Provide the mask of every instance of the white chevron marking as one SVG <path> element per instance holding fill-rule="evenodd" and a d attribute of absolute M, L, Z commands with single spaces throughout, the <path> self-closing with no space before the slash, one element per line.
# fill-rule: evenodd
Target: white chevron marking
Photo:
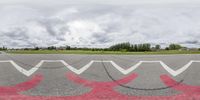
<path fill-rule="evenodd" d="M 161 61 L 139 61 L 138 63 L 131 67 L 127 69 L 124 69 L 118 65 L 113 61 L 106 61 L 92 60 L 87 64 L 81 68 L 79 69 L 77 69 L 71 66 L 63 60 L 41 60 L 39 63 L 29 70 L 27 70 L 16 64 L 14 61 L 10 60 L 3 60 L 5 61 L 0 61 L 0 63 L 11 63 L 18 71 L 27 76 L 30 76 L 40 68 L 38 67 L 41 67 L 44 62 L 50 63 L 55 62 L 60 62 L 65 65 L 68 69 L 77 74 L 80 74 L 87 70 L 89 68 L 90 68 L 93 63 L 101 63 L 99 62 L 111 63 L 113 67 L 114 67 L 119 71 L 124 74 L 128 74 L 133 71 L 141 65 L 141 64 L 146 63 L 160 63 L 165 70 L 169 73 L 174 76 L 176 76 L 182 73 L 189 68 L 192 64 L 193 63 L 200 63 L 200 61 L 197 61 L 193 60 L 188 63 L 179 69 L 178 70 L 174 70 L 172 69 L 167 65 L 163 62 Z"/>

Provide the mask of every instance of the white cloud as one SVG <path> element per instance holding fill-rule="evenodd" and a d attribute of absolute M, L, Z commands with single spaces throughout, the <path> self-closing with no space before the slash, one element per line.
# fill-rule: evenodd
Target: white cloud
<path fill-rule="evenodd" d="M 170 4 L 175 3 L 186 3 L 184 4 L 191 3 L 200 3 L 199 0 L 61 0 L 57 1 L 53 0 L 1 0 L 0 3 L 1 4 L 23 4 L 21 3 L 25 4 L 40 5 L 51 6 L 55 5 L 70 4 L 102 4 L 119 5 L 124 5 L 141 4 L 161 4 L 172 3 Z"/>
<path fill-rule="evenodd" d="M 104 47 L 120 42 L 143 43 L 148 42 L 156 44 L 171 43 L 181 43 L 186 46 L 199 46 L 200 44 L 199 37 L 200 39 L 200 7 L 194 6 L 195 7 L 189 6 L 191 7 L 185 6 L 181 7 L 177 6 L 169 7 L 141 7 L 137 6 L 135 7 L 129 6 L 125 7 L 115 6 L 80 6 L 56 8 L 47 9 L 43 9 L 35 7 L 10 5 L 8 6 L 0 7 L 0 16 L 1 14 L 0 23 L 0 37 L 0 45 L 5 45 L 9 47 L 30 47 L 34 46 L 67 45 L 92 45 L 96 47 Z"/>

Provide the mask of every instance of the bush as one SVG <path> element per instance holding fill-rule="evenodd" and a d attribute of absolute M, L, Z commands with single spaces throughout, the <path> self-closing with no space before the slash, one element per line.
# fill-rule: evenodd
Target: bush
<path fill-rule="evenodd" d="M 170 50 L 169 47 L 166 47 L 165 50 Z"/>
<path fill-rule="evenodd" d="M 178 50 L 182 48 L 182 46 L 178 44 L 170 44 L 169 46 L 169 50 Z"/>

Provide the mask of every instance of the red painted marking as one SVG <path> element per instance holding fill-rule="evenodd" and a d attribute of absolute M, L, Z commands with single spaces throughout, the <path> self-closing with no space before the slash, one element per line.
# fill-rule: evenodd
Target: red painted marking
<path fill-rule="evenodd" d="M 32 78 L 32 79 L 26 82 L 20 83 L 14 86 L 4 86 L 0 87 L 0 96 L 12 95 L 16 95 L 20 92 L 28 90 L 32 88 L 38 84 L 42 79 L 42 76 L 41 75 L 37 75 L 33 77 Z"/>
<path fill-rule="evenodd" d="M 92 88 L 93 89 L 89 92 L 82 95 L 76 96 L 62 96 L 58 97 L 54 96 L 47 97 L 41 96 L 28 96 L 17 94 L 17 91 L 14 91 L 15 95 L 9 95 L 9 97 L 5 95 L 2 97 L 0 97 L 0 99 L 4 99 L 7 100 L 8 98 L 12 100 L 46 100 L 84 100 L 97 100 L 108 99 L 121 100 L 128 99 L 130 98 L 125 95 L 121 94 L 113 90 L 113 88 L 119 84 L 125 84 L 129 82 L 137 77 L 137 75 L 135 74 L 130 75 L 122 79 L 118 80 L 115 82 L 98 82 L 85 80 L 79 77 L 74 74 L 70 73 L 71 74 L 67 74 L 67 77 L 73 81 L 79 83 L 84 84 L 84 85 Z M 25 88 L 27 86 L 28 84 L 25 84 Z M 23 85 L 19 85 L 20 87 Z M 31 81 L 30 83 L 32 83 Z M 17 85 L 16 87 L 18 87 Z M 4 90 L 3 92 L 5 92 Z"/>
<path fill-rule="evenodd" d="M 83 98 L 88 100 L 88 99 L 92 100 L 97 99 L 116 99 L 120 100 L 127 99 L 129 98 L 125 95 L 123 95 L 113 90 L 113 88 L 119 84 L 125 84 L 136 78 L 138 76 L 135 74 L 133 74 L 121 79 L 114 82 L 113 81 L 111 82 L 101 82 L 91 81 L 85 80 L 79 77 L 74 75 L 75 74 L 69 73 L 71 74 L 67 74 L 68 79 L 69 79 L 75 82 L 80 83 L 86 85 L 84 86 L 92 87 L 92 90 L 90 92 L 83 95 L 82 95 L 80 99 L 82 100 Z"/>
<path fill-rule="evenodd" d="M 81 78 L 72 73 L 68 73 L 67 76 L 67 78 L 77 83 L 82 84 L 88 87 L 98 88 L 96 87 L 100 88 L 98 87 L 102 85 L 104 86 L 107 85 L 105 86 L 110 86 L 111 88 L 120 84 L 126 84 L 136 78 L 138 76 L 136 74 L 132 74 L 119 80 L 108 82 L 103 82 L 89 81 Z"/>
<path fill-rule="evenodd" d="M 22 91 L 27 90 L 34 87 L 41 79 L 41 77 L 39 78 L 36 77 L 36 80 L 34 77 L 35 80 L 30 81 L 20 84 L 16 85 L 14 89 L 16 91 L 14 91 L 9 87 L 3 88 L 5 87 L 1 88 L 0 93 L 5 93 L 10 91 L 16 95 L 7 95 L 1 96 L 0 94 L 0 100 L 109 100 L 107 99 L 116 100 L 200 100 L 200 92 L 199 94 L 200 88 L 197 86 L 191 86 L 183 84 L 180 84 L 172 88 L 179 90 L 183 92 L 183 94 L 176 95 L 170 96 L 129 96 L 121 94 L 115 91 L 113 88 L 119 84 L 125 84 L 129 82 L 137 77 L 137 75 L 135 74 L 130 75 L 122 79 L 118 80 L 115 82 L 103 82 L 89 81 L 81 78 L 75 75 L 75 74 L 70 73 L 68 74 L 67 75 L 68 79 L 80 84 L 82 84 L 85 86 L 90 87 L 93 89 L 91 91 L 82 95 L 74 96 L 51 96 L 47 97 L 43 96 L 27 96 L 19 94 L 17 93 L 20 92 L 16 90 L 18 90 Z M 178 83 L 166 75 L 162 75 L 160 78 L 166 85 L 167 86 L 172 86 L 175 84 L 177 84 Z M 1 91 L 2 90 L 6 90 L 7 88 L 7 91 Z M 29 83 L 31 84 L 33 85 L 29 85 Z M 25 86 L 26 88 L 23 87 Z"/>
<path fill-rule="evenodd" d="M 165 85 L 169 86 L 173 86 L 172 88 L 176 90 L 181 91 L 188 94 L 197 94 L 195 93 L 200 94 L 200 86 L 192 86 L 181 83 L 179 83 L 174 80 L 168 76 L 167 75 L 163 75 L 162 74 L 161 79 Z M 173 87 L 174 84 L 179 84 L 175 86 L 174 85 Z"/>

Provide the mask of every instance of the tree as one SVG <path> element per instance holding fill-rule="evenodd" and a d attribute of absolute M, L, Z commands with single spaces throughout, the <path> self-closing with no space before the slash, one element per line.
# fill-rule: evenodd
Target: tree
<path fill-rule="evenodd" d="M 3 51 L 8 49 L 4 46 L 1 48 L 0 46 L 0 51 Z"/>
<path fill-rule="evenodd" d="M 51 46 L 46 49 L 50 50 L 56 50 L 56 47 L 55 46 Z"/>
<path fill-rule="evenodd" d="M 151 51 L 151 44 L 147 43 L 145 44 L 143 44 L 144 51 Z"/>
<path fill-rule="evenodd" d="M 138 44 L 137 47 L 137 51 L 150 51 L 151 49 L 151 45 L 147 43 L 145 44 Z"/>
<path fill-rule="evenodd" d="M 138 44 L 138 45 L 137 48 L 138 46 L 138 51 L 143 51 L 143 44 Z"/>
<path fill-rule="evenodd" d="M 161 48 L 161 46 L 160 45 L 156 45 L 155 48 L 156 50 L 160 50 Z"/>
<path fill-rule="evenodd" d="M 39 47 L 35 47 L 34 50 L 39 50 L 40 48 Z"/>
<path fill-rule="evenodd" d="M 147 44 L 134 44 L 134 45 L 129 43 L 129 42 L 125 43 L 121 43 L 111 46 L 109 49 L 113 51 L 151 51 L 151 44 L 145 43 Z"/>
<path fill-rule="evenodd" d="M 70 46 L 66 46 L 66 50 L 70 50 L 72 48 Z"/>
<path fill-rule="evenodd" d="M 169 46 L 169 50 L 178 50 L 182 48 L 182 46 L 178 44 L 170 44 Z"/>
<path fill-rule="evenodd" d="M 137 51 L 138 51 L 138 45 L 135 44 L 134 46 L 134 50 Z"/>
<path fill-rule="evenodd" d="M 116 44 L 112 46 L 109 47 L 110 50 L 117 51 L 122 51 L 120 50 L 125 51 L 131 51 L 131 44 L 128 42 L 124 43 L 122 43 Z"/>

